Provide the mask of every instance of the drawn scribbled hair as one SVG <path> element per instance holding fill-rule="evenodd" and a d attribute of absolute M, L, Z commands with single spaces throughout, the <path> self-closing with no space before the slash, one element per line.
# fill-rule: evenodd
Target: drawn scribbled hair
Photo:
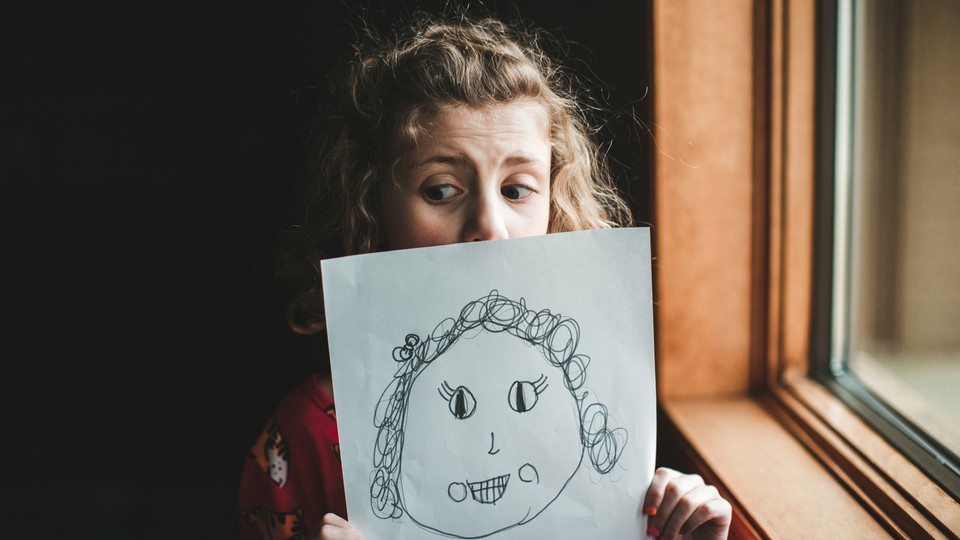
<path fill-rule="evenodd" d="M 462 338 L 483 331 L 495 333 L 505 332 L 534 346 L 540 351 L 546 361 L 563 372 L 563 383 L 576 402 L 580 418 L 580 438 L 587 458 L 595 470 L 602 474 L 610 472 L 619 460 L 626 437 L 625 429 L 610 426 L 606 405 L 596 402 L 587 404 L 586 373 L 591 358 L 576 352 L 581 332 L 576 321 L 545 309 L 538 311 L 528 309 L 523 298 L 516 302 L 494 291 L 467 304 L 457 317 L 442 320 L 429 335 L 422 338 L 415 334 L 406 335 L 404 344 L 393 349 L 393 360 L 399 364 L 391 382 L 381 395 L 375 411 L 375 425 L 378 429 L 374 453 L 374 470 L 371 481 L 371 503 L 374 514 L 383 519 L 400 517 L 403 513 L 399 483 L 403 436 L 410 391 L 420 373 Z"/>
<path fill-rule="evenodd" d="M 590 118 L 581 84 L 546 52 L 547 48 L 561 50 L 564 46 L 541 30 L 529 30 L 488 18 L 473 19 L 462 13 L 437 16 L 420 12 L 388 34 L 362 28 L 357 45 L 331 81 L 324 112 L 315 129 L 315 147 L 310 150 L 309 175 L 303 188 L 297 235 L 290 235 L 288 242 L 306 238 L 313 244 L 289 250 L 289 257 L 281 256 L 281 275 L 306 283 L 313 268 L 297 252 L 315 253 L 321 258 L 372 252 L 378 248 L 380 210 L 383 185 L 392 181 L 406 151 L 424 130 L 426 120 L 443 108 L 454 106 L 479 107 L 530 99 L 545 106 L 550 119 L 551 171 L 549 233 L 626 226 L 631 222 L 630 210 L 616 191 L 605 155 L 591 135 L 598 130 Z"/>

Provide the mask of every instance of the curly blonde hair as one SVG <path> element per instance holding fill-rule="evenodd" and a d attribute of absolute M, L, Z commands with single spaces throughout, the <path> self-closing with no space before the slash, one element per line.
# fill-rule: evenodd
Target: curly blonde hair
<path fill-rule="evenodd" d="M 382 186 L 392 179 L 404 149 L 422 133 L 422 122 L 445 107 L 465 106 L 477 108 L 527 99 L 542 104 L 549 113 L 552 150 L 549 233 L 624 226 L 631 222 L 630 211 L 615 189 L 603 152 L 592 139 L 586 113 L 578 102 L 575 81 L 545 54 L 542 42 L 550 40 L 543 32 L 520 30 L 493 19 L 471 20 L 463 15 L 444 21 L 421 13 L 410 25 L 385 38 L 367 30 L 331 88 L 328 114 L 318 127 L 321 137 L 312 152 L 314 159 L 304 193 L 300 227 L 313 244 L 311 250 L 320 258 L 376 251 L 380 237 L 378 228 Z"/>

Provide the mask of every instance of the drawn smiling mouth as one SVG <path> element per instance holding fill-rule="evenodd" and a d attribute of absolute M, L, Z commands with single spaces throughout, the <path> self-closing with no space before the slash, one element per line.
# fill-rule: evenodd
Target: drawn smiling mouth
<path fill-rule="evenodd" d="M 480 482 L 470 482 L 468 483 L 473 499 L 482 504 L 492 504 L 499 500 L 504 494 L 510 475 L 509 473 L 501 476 L 496 477 Z"/>

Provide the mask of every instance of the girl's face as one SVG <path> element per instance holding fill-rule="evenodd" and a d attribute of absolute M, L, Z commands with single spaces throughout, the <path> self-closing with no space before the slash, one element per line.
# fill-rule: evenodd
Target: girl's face
<path fill-rule="evenodd" d="M 516 101 L 510 103 L 481 108 L 453 107 L 443 109 L 424 123 L 425 135 L 418 139 L 405 159 L 395 182 L 386 182 L 383 195 L 382 238 L 389 249 L 423 247 L 479 240 L 503 239 L 546 234 L 549 222 L 551 149 L 548 114 L 543 105 L 530 101 Z"/>

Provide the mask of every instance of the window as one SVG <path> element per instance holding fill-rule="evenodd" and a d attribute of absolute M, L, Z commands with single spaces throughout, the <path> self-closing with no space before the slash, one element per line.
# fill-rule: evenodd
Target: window
<path fill-rule="evenodd" d="M 960 501 L 941 486 L 943 473 L 924 472 L 894 441 L 890 431 L 878 431 L 863 419 L 879 415 L 852 395 L 844 382 L 861 381 L 863 365 L 856 355 L 846 356 L 837 373 L 830 372 L 832 293 L 854 289 L 853 306 L 862 301 L 864 281 L 846 273 L 834 292 L 833 222 L 838 0 L 799 1 L 779 0 L 659 0 L 654 2 L 654 133 L 657 137 L 654 214 L 658 395 L 662 411 L 658 444 L 660 462 L 700 473 L 717 485 L 734 505 L 733 538 L 951 538 L 960 536 Z M 839 327 L 857 339 L 837 343 L 867 345 L 849 302 L 836 322 L 854 321 Z M 903 50 L 894 39 L 906 18 L 893 13 L 890 24 L 873 35 L 889 48 Z M 848 249 L 838 261 L 856 270 L 865 264 Z M 862 393 L 882 402 L 869 386 L 860 386 Z"/>
<path fill-rule="evenodd" d="M 836 21 L 835 151 L 823 151 L 824 158 L 833 155 L 833 250 L 821 258 L 832 262 L 831 328 L 820 327 L 820 333 L 829 334 L 830 352 L 820 351 L 820 374 L 836 393 L 956 498 L 960 495 L 960 329 L 960 107 L 960 71 L 955 60 L 960 49 L 960 5 L 952 0 L 930 0 L 922 2 L 839 2 Z"/>

